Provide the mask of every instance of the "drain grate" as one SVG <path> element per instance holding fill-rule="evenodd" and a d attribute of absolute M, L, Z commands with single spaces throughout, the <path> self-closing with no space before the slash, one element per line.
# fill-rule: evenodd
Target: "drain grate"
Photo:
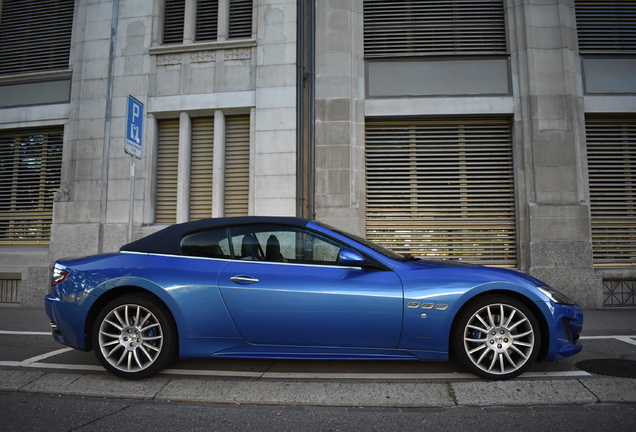
<path fill-rule="evenodd" d="M 604 375 L 627 378 L 636 378 L 636 361 L 631 360 L 611 359 L 590 359 L 592 360 L 587 360 L 576 363 L 577 368 L 590 373 Z"/>

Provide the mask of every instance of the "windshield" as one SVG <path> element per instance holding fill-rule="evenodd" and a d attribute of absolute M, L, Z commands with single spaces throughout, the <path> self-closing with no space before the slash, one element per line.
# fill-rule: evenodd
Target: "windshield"
<path fill-rule="evenodd" d="M 391 259 L 398 261 L 412 261 L 417 259 L 409 255 L 404 255 L 400 254 L 376 244 L 361 237 L 343 231 L 339 229 L 321 222 L 316 222 L 317 224 L 355 241 L 377 252 L 382 254 Z"/>

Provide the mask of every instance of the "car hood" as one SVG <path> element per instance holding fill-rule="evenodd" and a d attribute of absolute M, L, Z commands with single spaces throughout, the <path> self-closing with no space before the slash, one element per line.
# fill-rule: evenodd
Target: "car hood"
<path fill-rule="evenodd" d="M 454 269 L 459 272 L 464 273 L 479 274 L 481 279 L 488 279 L 502 281 L 517 282 L 521 281 L 534 286 L 542 286 L 547 284 L 533 277 L 519 271 L 511 269 L 494 267 L 489 267 L 478 265 L 457 261 L 431 260 L 424 259 L 416 261 L 400 263 L 410 269 L 408 270 L 414 270 L 449 269 Z"/>

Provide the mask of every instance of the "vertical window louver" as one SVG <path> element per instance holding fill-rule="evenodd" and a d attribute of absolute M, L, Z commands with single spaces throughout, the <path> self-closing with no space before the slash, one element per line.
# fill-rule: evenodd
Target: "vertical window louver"
<path fill-rule="evenodd" d="M 225 186 L 225 216 L 244 216 L 248 215 L 249 180 L 249 156 L 250 150 L 249 146 L 250 136 L 250 120 L 249 116 L 238 116 L 236 117 L 227 117 L 226 122 L 226 163 Z"/>
<path fill-rule="evenodd" d="M 229 29 L 229 39 L 244 38 L 250 38 L 252 34 L 252 21 L 253 9 L 252 0 L 230 0 Z"/>
<path fill-rule="evenodd" d="M 603 119 L 587 118 L 586 123 L 586 133 L 592 227 L 593 257 L 595 265 L 636 265 L 636 118 L 628 119 Z"/>
<path fill-rule="evenodd" d="M 213 165 L 214 139 L 214 118 L 192 119 L 192 141 L 190 193 L 190 220 L 194 220 L 212 217 Z"/>
<path fill-rule="evenodd" d="M 179 120 L 163 120 L 158 122 L 158 133 L 159 137 L 158 148 L 157 173 L 156 210 L 156 223 L 163 224 L 176 223 L 177 197 L 178 167 L 179 143 Z"/>
<path fill-rule="evenodd" d="M 0 134 L 0 244 L 48 244 L 50 236 L 50 227 L 52 220 L 54 193 L 60 186 L 63 140 L 63 129 L 38 129 Z"/>
<path fill-rule="evenodd" d="M 408 1 L 364 0 L 364 43 L 365 57 L 386 57 L 454 54 L 501 54 L 507 52 L 505 27 L 504 5 L 502 0 L 485 1 L 465 0 L 425 1 Z"/>
<path fill-rule="evenodd" d="M 3 0 L 0 4 L 0 74 L 11 74 L 68 69 L 71 43 L 72 28 L 75 0 Z"/>
<path fill-rule="evenodd" d="M 366 124 L 366 229 L 367 238 L 395 251 L 424 257 L 471 260 L 490 265 L 516 266 L 516 232 L 513 161 L 510 123 L 508 119 L 459 120 L 377 122 L 369 120 Z"/>
<path fill-rule="evenodd" d="M 182 44 L 184 37 L 185 0 L 165 0 L 165 2 L 163 36 L 163 44 Z"/>
<path fill-rule="evenodd" d="M 608 1 L 576 0 L 575 4 L 579 50 L 584 53 L 636 53 L 636 1 Z"/>
<path fill-rule="evenodd" d="M 218 34 L 218 0 L 198 0 L 197 4 L 196 27 L 196 41 L 213 41 L 217 40 Z"/>

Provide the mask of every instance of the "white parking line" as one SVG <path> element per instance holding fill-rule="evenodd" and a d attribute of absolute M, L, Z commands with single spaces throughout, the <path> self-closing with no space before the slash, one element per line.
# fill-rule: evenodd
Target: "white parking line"
<path fill-rule="evenodd" d="M 52 332 L 39 332 L 19 331 L 10 331 L 0 330 L 0 335 L 23 335 L 44 336 L 51 336 Z"/>
<path fill-rule="evenodd" d="M 583 340 L 594 340 L 615 339 L 629 344 L 636 345 L 636 335 L 614 335 L 610 336 L 581 336 L 580 339 Z"/>
<path fill-rule="evenodd" d="M 213 370 L 165 369 L 161 373 L 166 375 L 236 377 L 266 379 L 371 379 L 395 379 L 402 380 L 425 379 L 475 379 L 475 375 L 467 373 L 360 373 L 328 373 L 278 372 L 257 372 Z M 0 361 L 0 366 L 54 369 L 68 370 L 105 371 L 102 366 L 46 363 L 40 361 L 74 350 L 71 347 L 66 347 L 21 361 Z M 591 374 L 584 371 L 561 371 L 559 372 L 527 372 L 521 375 L 522 378 L 531 378 L 580 377 L 591 376 Z M 607 336 L 581 336 L 580 340 L 601 340 L 614 339 L 631 344 L 636 346 L 636 335 L 611 335 Z M 0 335 L 21 335 L 34 336 L 50 335 L 50 332 L 5 331 L 0 329 Z"/>

